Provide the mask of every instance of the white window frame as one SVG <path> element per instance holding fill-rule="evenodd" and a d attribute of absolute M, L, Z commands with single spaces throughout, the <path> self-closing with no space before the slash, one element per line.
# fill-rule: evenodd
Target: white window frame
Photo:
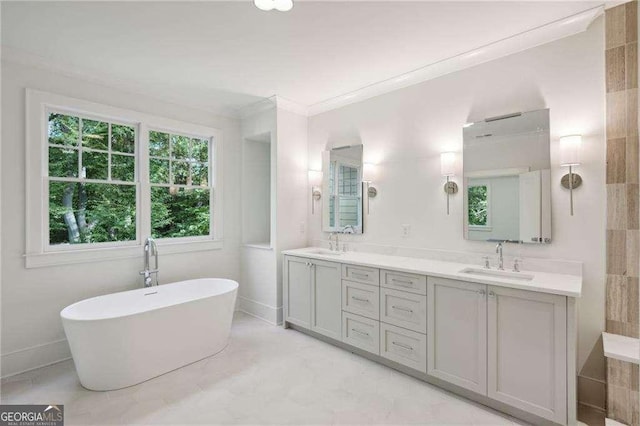
<path fill-rule="evenodd" d="M 222 158 L 223 134 L 221 130 L 205 126 L 180 121 L 51 93 L 26 89 L 26 268 L 101 261 L 141 256 L 143 239 L 151 235 L 150 210 L 149 154 L 148 150 L 149 130 L 158 130 L 209 139 L 209 182 L 211 210 L 210 235 L 205 236 L 159 239 L 158 244 L 165 254 L 221 249 L 223 245 L 223 177 Z M 61 245 L 49 246 L 48 186 L 48 114 L 50 110 L 122 124 L 128 124 L 136 127 L 136 184 L 137 190 L 136 241 Z"/>

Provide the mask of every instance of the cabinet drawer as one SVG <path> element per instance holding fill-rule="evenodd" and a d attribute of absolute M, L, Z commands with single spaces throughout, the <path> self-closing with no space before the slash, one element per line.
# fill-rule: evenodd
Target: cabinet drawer
<path fill-rule="evenodd" d="M 380 322 L 345 312 L 342 315 L 343 328 L 342 333 L 342 341 L 346 343 L 375 354 L 379 355 Z"/>
<path fill-rule="evenodd" d="M 392 271 L 381 270 L 380 274 L 381 286 L 385 287 L 419 294 L 426 295 L 426 276 Z"/>
<path fill-rule="evenodd" d="M 371 285 L 342 280 L 342 309 L 345 311 L 377 320 L 379 319 L 379 287 L 375 287 Z"/>
<path fill-rule="evenodd" d="M 427 326 L 426 319 L 426 296 L 389 289 L 385 288 L 381 288 L 380 307 L 380 320 L 390 324 L 406 328 L 422 333 L 426 333 Z"/>
<path fill-rule="evenodd" d="M 426 372 L 426 335 L 418 333 L 388 324 L 380 323 L 380 355 L 383 357 L 422 372 Z"/>
<path fill-rule="evenodd" d="M 342 267 L 342 278 L 349 280 L 379 286 L 379 269 L 366 267 L 343 264 Z"/>

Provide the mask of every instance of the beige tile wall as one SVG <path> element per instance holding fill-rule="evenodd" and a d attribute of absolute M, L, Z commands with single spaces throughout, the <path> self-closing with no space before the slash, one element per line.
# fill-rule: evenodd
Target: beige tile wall
<path fill-rule="evenodd" d="M 608 332 L 639 338 L 639 273 L 640 267 L 639 200 L 638 95 L 638 61 L 637 0 L 606 10 L 606 50 L 607 154 L 606 180 L 607 192 L 606 327 Z M 639 415 L 638 366 L 627 362 L 607 359 L 607 414 L 609 418 L 634 426 L 640 425 Z"/>

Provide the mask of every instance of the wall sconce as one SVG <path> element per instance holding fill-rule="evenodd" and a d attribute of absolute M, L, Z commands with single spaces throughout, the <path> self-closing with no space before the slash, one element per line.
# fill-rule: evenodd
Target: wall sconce
<path fill-rule="evenodd" d="M 308 171 L 309 184 L 311 185 L 312 205 L 312 214 L 315 214 L 315 202 L 321 200 L 322 193 L 320 188 L 321 182 L 322 184 L 323 173 L 322 171 L 312 170 Z"/>
<path fill-rule="evenodd" d="M 578 188 L 582 183 L 582 179 L 580 175 L 573 173 L 573 167 L 581 164 L 580 159 L 580 151 L 582 140 L 581 135 L 568 135 L 560 138 L 560 165 L 564 167 L 569 167 L 569 173 L 564 175 L 561 179 L 561 185 L 565 188 L 570 190 L 570 213 L 572 217 L 574 215 L 573 198 L 573 189 Z"/>
<path fill-rule="evenodd" d="M 450 207 L 449 196 L 458 192 L 458 185 L 454 182 L 450 182 L 450 177 L 455 176 L 455 167 L 456 153 L 452 152 L 443 152 L 440 157 L 441 163 L 441 175 L 446 177 L 446 182 L 444 186 L 444 190 L 447 195 L 447 216 L 450 212 Z"/>
<path fill-rule="evenodd" d="M 378 192 L 376 186 L 375 188 L 372 184 L 376 177 L 376 165 L 372 163 L 363 163 L 363 170 L 362 183 L 366 184 L 367 204 L 367 215 L 370 211 L 370 205 L 369 200 L 376 197 Z"/>

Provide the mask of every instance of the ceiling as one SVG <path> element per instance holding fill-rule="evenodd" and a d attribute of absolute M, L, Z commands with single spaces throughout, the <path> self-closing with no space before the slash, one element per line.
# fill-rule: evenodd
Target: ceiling
<path fill-rule="evenodd" d="M 61 72 L 83 76 L 122 88 L 218 112 L 233 112 L 246 105 L 276 94 L 301 105 L 310 106 L 572 15 L 602 4 L 598 2 L 571 1 L 561 2 L 419 2 L 380 1 L 374 2 L 297 1 L 292 12 L 263 12 L 254 7 L 251 0 L 223 2 L 2 2 L 2 57 L 47 65 Z"/>

